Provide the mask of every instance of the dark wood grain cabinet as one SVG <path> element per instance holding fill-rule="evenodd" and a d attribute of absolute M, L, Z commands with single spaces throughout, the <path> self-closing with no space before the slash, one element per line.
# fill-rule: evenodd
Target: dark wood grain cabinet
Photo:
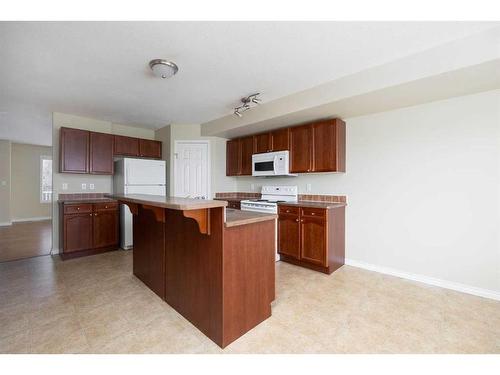
<path fill-rule="evenodd" d="M 345 260 L 345 206 L 340 206 L 333 208 L 314 208 L 280 205 L 278 209 L 278 250 L 281 260 L 329 274 L 343 265 Z"/>
<path fill-rule="evenodd" d="M 288 150 L 290 155 L 290 173 L 335 172 L 345 172 L 346 168 L 345 154 L 346 150 L 346 133 L 345 122 L 339 119 L 332 119 L 291 127 L 284 128 L 265 133 L 253 135 L 253 148 L 252 153 L 262 153 Z M 226 175 L 230 176 L 251 175 L 250 136 L 228 141 L 227 164 Z"/>
<path fill-rule="evenodd" d="M 132 156 L 139 157 L 139 139 L 137 138 L 129 137 L 125 136 L 115 135 L 114 138 L 114 155 L 128 156 Z"/>
<path fill-rule="evenodd" d="M 233 176 L 252 175 L 252 156 L 254 152 L 254 141 L 253 136 L 231 140 L 226 143 L 226 176 Z"/>
<path fill-rule="evenodd" d="M 159 141 L 143 139 L 139 139 L 139 156 L 142 157 L 151 158 L 155 158 L 159 159 L 162 155 L 162 151 L 161 142 Z"/>
<path fill-rule="evenodd" d="M 226 176 L 235 176 L 239 175 L 241 168 L 240 140 L 237 139 L 227 141 L 226 146 Z"/>
<path fill-rule="evenodd" d="M 310 125 L 301 126 L 290 128 L 290 173 L 298 173 L 311 172 L 312 166 L 312 148 L 313 142 L 312 137 L 313 133 Z"/>
<path fill-rule="evenodd" d="M 92 174 L 113 174 L 114 170 L 113 151 L 113 147 L 114 139 L 113 135 L 109 134 L 90 132 L 90 140 L 89 163 L 89 172 Z"/>
<path fill-rule="evenodd" d="M 84 130 L 61 127 L 60 132 L 60 145 L 59 149 L 60 153 L 60 162 L 59 171 L 62 173 L 89 173 L 89 154 L 90 132 Z"/>
<path fill-rule="evenodd" d="M 119 242 L 119 223 L 118 202 L 111 202 L 107 203 L 60 203 L 60 242 L 62 249 L 62 258 L 71 257 L 97 253 L 104 251 L 117 249 Z"/>

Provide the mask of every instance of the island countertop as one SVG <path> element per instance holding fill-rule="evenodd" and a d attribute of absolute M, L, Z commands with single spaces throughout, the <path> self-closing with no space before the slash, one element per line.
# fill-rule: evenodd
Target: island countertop
<path fill-rule="evenodd" d="M 227 208 L 226 210 L 225 227 L 232 227 L 249 224 L 256 223 L 264 221 L 273 220 L 279 217 L 275 214 L 254 212 L 250 211 L 242 211 L 240 210 Z"/>
<path fill-rule="evenodd" d="M 118 194 L 109 194 L 107 197 L 126 202 L 146 205 L 176 210 L 193 210 L 209 208 L 226 207 L 227 203 L 226 201 L 194 199 L 190 198 L 170 197 L 154 195 L 132 194 L 126 194 L 122 195 Z"/>

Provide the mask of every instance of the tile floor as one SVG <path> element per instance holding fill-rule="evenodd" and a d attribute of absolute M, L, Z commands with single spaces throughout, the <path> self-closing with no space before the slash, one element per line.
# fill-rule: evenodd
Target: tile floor
<path fill-rule="evenodd" d="M 150 291 L 131 274 L 132 252 L 119 251 L 64 262 L 48 256 L 0 264 L 0 353 L 500 353 L 500 302 L 433 287 L 346 266 L 329 276 L 283 263 L 277 263 L 277 299 L 273 306 L 273 316 L 223 350 L 207 338 L 181 316 Z"/>

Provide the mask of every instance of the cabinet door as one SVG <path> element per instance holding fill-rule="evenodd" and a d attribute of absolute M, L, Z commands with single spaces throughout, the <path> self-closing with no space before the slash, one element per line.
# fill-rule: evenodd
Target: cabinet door
<path fill-rule="evenodd" d="M 326 172 L 345 171 L 345 123 L 339 120 L 330 120 L 312 124 L 313 130 L 313 171 L 318 172 Z"/>
<path fill-rule="evenodd" d="M 312 129 L 311 125 L 305 125 L 296 127 L 290 128 L 290 170 L 292 173 L 307 172 L 311 172 L 312 135 Z"/>
<path fill-rule="evenodd" d="M 301 217 L 301 259 L 312 263 L 327 266 L 326 251 L 326 221 L 323 219 L 305 217 Z"/>
<path fill-rule="evenodd" d="M 114 139 L 113 135 L 109 134 L 90 132 L 90 173 L 95 174 L 113 174 L 114 169 L 113 154 L 113 147 Z"/>
<path fill-rule="evenodd" d="M 263 153 L 271 151 L 270 133 L 265 133 L 263 134 L 259 134 L 254 136 L 255 148 L 255 153 Z"/>
<path fill-rule="evenodd" d="M 239 175 L 241 167 L 240 144 L 240 139 L 231 140 L 227 141 L 226 146 L 226 176 L 235 176 Z"/>
<path fill-rule="evenodd" d="M 63 220 L 63 230 L 64 232 L 63 237 L 64 241 L 63 248 L 63 252 L 66 253 L 83 250 L 92 249 L 92 230 L 93 214 L 91 213 L 82 214 L 64 215 Z"/>
<path fill-rule="evenodd" d="M 279 151 L 290 150 L 290 129 L 288 128 L 283 128 L 285 129 L 280 129 L 272 132 L 270 133 L 271 149 L 273 151 Z"/>
<path fill-rule="evenodd" d="M 114 135 L 114 155 L 131 156 L 139 156 L 139 139 L 137 138 L 122 136 Z"/>
<path fill-rule="evenodd" d="M 240 175 L 252 175 L 252 156 L 254 152 L 254 145 L 253 136 L 241 138 L 240 142 L 241 148 L 240 146 L 241 152 L 241 166 Z"/>
<path fill-rule="evenodd" d="M 118 210 L 104 210 L 102 211 L 93 212 L 93 247 L 95 248 L 108 247 L 118 245 L 119 238 L 118 223 Z"/>
<path fill-rule="evenodd" d="M 280 215 L 278 221 L 278 253 L 286 255 L 300 260 L 300 224 L 298 215 Z"/>
<path fill-rule="evenodd" d="M 67 128 L 60 128 L 60 173 L 89 173 L 89 131 Z"/>
<path fill-rule="evenodd" d="M 139 141 L 139 156 L 144 157 L 152 158 L 156 158 L 160 159 L 162 155 L 161 145 L 160 141 L 141 139 Z"/>

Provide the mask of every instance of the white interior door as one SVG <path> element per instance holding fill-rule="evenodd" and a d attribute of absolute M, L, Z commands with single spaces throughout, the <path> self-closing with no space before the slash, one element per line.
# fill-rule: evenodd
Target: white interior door
<path fill-rule="evenodd" d="M 175 141 L 174 166 L 174 195 L 180 197 L 184 197 L 208 199 L 210 195 L 209 187 L 210 185 L 210 170 L 209 141 Z"/>

